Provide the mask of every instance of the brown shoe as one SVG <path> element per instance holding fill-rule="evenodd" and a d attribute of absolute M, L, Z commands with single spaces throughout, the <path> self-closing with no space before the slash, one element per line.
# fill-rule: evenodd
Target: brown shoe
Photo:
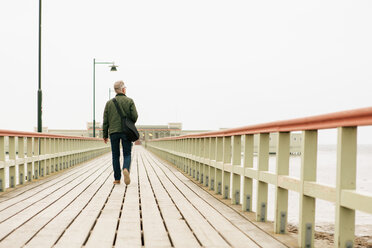
<path fill-rule="evenodd" d="M 124 180 L 125 184 L 128 185 L 130 184 L 130 174 L 128 170 L 126 169 L 123 170 Z"/>
<path fill-rule="evenodd" d="M 120 184 L 120 180 L 114 180 L 113 184 Z"/>

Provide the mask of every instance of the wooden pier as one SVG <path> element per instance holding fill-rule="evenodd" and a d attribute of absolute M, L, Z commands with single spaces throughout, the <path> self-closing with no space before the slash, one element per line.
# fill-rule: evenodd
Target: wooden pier
<path fill-rule="evenodd" d="M 61 173 L 33 182 L 0 195 L 0 247 L 163 247 L 289 247 L 252 223 L 237 212 L 217 199 L 193 182 L 178 170 L 157 158 L 142 147 L 134 146 L 131 169 L 131 183 L 128 187 L 123 184 L 113 186 L 113 172 L 111 164 L 111 154 L 107 154 Z"/>

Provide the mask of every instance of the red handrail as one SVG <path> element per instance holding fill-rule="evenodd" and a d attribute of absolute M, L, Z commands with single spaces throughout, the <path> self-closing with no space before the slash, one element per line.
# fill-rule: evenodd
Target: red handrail
<path fill-rule="evenodd" d="M 7 130 L 0 130 L 0 136 L 20 137 L 26 137 L 45 138 L 51 138 L 70 139 L 89 140 L 102 140 L 98 138 L 88 137 L 70 136 L 51 134 L 44 133 L 30 132 L 19 131 Z"/>
<path fill-rule="evenodd" d="M 262 133 L 281 132 L 300 131 L 309 130 L 328 129 L 340 127 L 363 126 L 372 125 L 372 107 L 358 109 L 338 112 L 302 118 L 273 122 L 242 127 L 209 132 L 196 134 L 185 135 L 174 137 L 161 138 L 155 140 L 169 140 L 191 138 L 220 137 L 227 136 Z"/>

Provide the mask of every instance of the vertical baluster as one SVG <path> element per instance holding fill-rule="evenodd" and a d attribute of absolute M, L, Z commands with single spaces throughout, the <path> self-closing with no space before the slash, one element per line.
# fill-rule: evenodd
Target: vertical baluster
<path fill-rule="evenodd" d="M 67 140 L 65 139 L 60 140 L 62 141 L 62 152 L 64 155 L 62 156 L 63 162 L 63 169 L 64 171 L 67 167 L 68 169 L 68 161 L 66 153 L 67 151 Z M 90 152 L 90 158 L 92 158 L 92 152 Z"/>
<path fill-rule="evenodd" d="M 50 157 L 51 151 L 51 140 L 50 138 L 46 138 L 45 141 L 45 147 L 46 145 L 45 149 L 46 153 L 45 166 L 46 167 L 45 174 L 48 175 L 50 174 L 51 168 L 50 169 L 51 165 Z"/>
<path fill-rule="evenodd" d="M 0 192 L 6 191 L 5 190 L 5 155 L 5 138 L 4 136 L 0 136 Z"/>
<path fill-rule="evenodd" d="M 41 138 L 40 141 L 40 153 L 41 157 L 40 164 L 40 173 L 39 173 L 43 178 L 46 174 L 46 149 L 47 145 L 46 138 Z"/>
<path fill-rule="evenodd" d="M 24 142 L 24 137 L 18 137 L 18 158 L 24 160 L 18 165 L 19 183 L 19 184 L 23 184 L 24 183 L 25 175 L 25 169 L 24 162 L 25 164 L 24 157 L 25 159 Z"/>
<path fill-rule="evenodd" d="M 56 150 L 56 140 L 57 139 L 53 138 L 51 140 L 51 173 L 54 173 L 56 170 L 56 160 L 55 156 Z"/>
<path fill-rule="evenodd" d="M 190 154 L 190 165 L 189 174 L 192 178 L 193 174 L 194 168 L 194 145 L 195 139 L 190 139 L 189 144 L 190 148 L 189 146 Z"/>
<path fill-rule="evenodd" d="M 259 180 L 258 179 L 257 187 L 257 191 L 256 220 L 264 222 L 267 218 L 267 213 L 268 191 L 268 184 Z M 268 171 L 269 153 L 269 133 L 260 133 L 258 139 L 258 176 L 260 179 L 260 172 L 263 171 Z"/>
<path fill-rule="evenodd" d="M 73 140 L 69 139 L 67 141 L 67 150 L 69 155 L 68 156 L 68 167 L 69 169 L 72 165 L 72 154 L 71 156 L 72 152 L 71 154 L 72 150 L 72 141 Z M 98 151 L 95 151 L 94 157 L 98 156 L 97 155 L 96 152 Z"/>
<path fill-rule="evenodd" d="M 192 156 L 192 139 L 189 138 L 187 141 L 188 159 L 188 165 L 187 172 L 191 177 L 192 173 L 192 163 L 193 163 L 191 158 Z"/>
<path fill-rule="evenodd" d="M 39 178 L 40 168 L 39 151 L 40 142 L 40 138 L 38 137 L 34 137 L 34 152 L 33 156 L 34 166 L 34 175 L 35 179 L 37 179 Z"/>
<path fill-rule="evenodd" d="M 340 127 L 338 130 L 337 161 L 336 193 L 336 211 L 335 218 L 336 216 L 335 225 L 335 246 L 338 247 L 353 247 L 355 232 L 355 210 L 341 206 L 342 190 L 356 190 L 356 175 L 357 145 L 357 127 Z"/>
<path fill-rule="evenodd" d="M 204 142 L 205 146 L 204 154 L 205 162 L 203 174 L 204 174 L 203 182 L 204 186 L 208 187 L 209 186 L 209 182 L 210 164 L 211 163 L 210 156 L 210 138 L 204 138 Z"/>
<path fill-rule="evenodd" d="M 314 247 L 314 233 L 315 213 L 315 209 L 316 199 L 312 197 L 304 195 L 304 181 L 316 181 L 317 154 L 317 130 L 303 131 L 302 144 L 302 151 L 301 172 L 300 195 L 300 206 L 299 229 L 299 236 L 298 241 L 300 247 Z"/>
<path fill-rule="evenodd" d="M 14 188 L 16 185 L 16 148 L 15 137 L 13 136 L 11 137 L 9 137 L 9 160 L 12 161 L 10 166 L 9 169 L 9 184 L 10 188 Z"/>
<path fill-rule="evenodd" d="M 217 137 L 216 140 L 216 162 L 215 181 L 215 193 L 220 194 L 222 193 L 222 178 L 223 160 L 223 138 L 221 137 Z"/>
<path fill-rule="evenodd" d="M 222 193 L 225 199 L 231 198 L 230 197 L 230 184 L 231 172 L 225 170 L 225 166 L 227 170 L 228 167 L 232 168 L 231 167 L 231 150 L 232 152 L 231 145 L 231 136 L 229 136 L 223 138 L 223 170 L 222 185 L 223 185 L 222 189 Z"/>
<path fill-rule="evenodd" d="M 244 168 L 253 168 L 254 143 L 254 135 L 252 134 L 247 134 L 249 135 L 244 135 L 244 149 L 243 160 Z M 243 187 L 243 199 L 242 210 L 245 211 L 252 211 L 252 199 L 253 185 L 253 179 L 246 176 L 244 176 Z"/>
<path fill-rule="evenodd" d="M 232 153 L 232 167 L 233 171 L 232 182 L 232 192 L 231 203 L 234 204 L 240 204 L 240 200 L 241 192 L 240 188 L 241 184 L 241 177 L 240 173 L 237 173 L 236 170 L 240 170 L 241 164 L 241 135 L 235 135 L 237 136 L 233 136 Z"/>
<path fill-rule="evenodd" d="M 32 181 L 33 177 L 33 143 L 33 139 L 32 137 L 28 137 L 27 140 L 27 181 L 30 182 Z"/>
<path fill-rule="evenodd" d="M 280 233 L 284 234 L 286 232 L 287 222 L 288 200 L 288 189 L 281 188 L 276 185 L 275 194 L 275 210 L 274 225 L 274 229 L 275 233 Z M 278 177 L 277 183 L 279 180 L 280 176 L 285 175 L 283 176 L 289 175 L 289 161 L 290 149 L 289 151 L 290 145 L 290 132 L 279 132 L 277 141 L 276 162 L 276 173 Z"/>
<path fill-rule="evenodd" d="M 52 149 L 53 147 L 52 151 L 54 159 L 53 160 L 54 168 L 53 172 L 57 172 L 59 167 L 58 150 L 58 140 L 57 138 L 53 138 Z"/>
<path fill-rule="evenodd" d="M 201 183 L 203 183 L 203 178 L 204 166 L 204 162 L 205 158 L 204 155 L 205 147 L 204 138 L 199 138 L 199 155 L 200 159 L 199 168 L 199 176 L 198 181 Z"/>
<path fill-rule="evenodd" d="M 200 159 L 199 153 L 200 155 L 200 139 L 196 137 L 194 145 L 195 146 L 194 151 L 194 156 L 195 154 L 194 161 L 194 166 L 195 168 L 193 172 L 193 178 L 198 180 L 199 178 L 199 171 L 200 163 L 198 161 L 199 157 Z"/>
<path fill-rule="evenodd" d="M 182 167 L 184 172 L 186 173 L 187 171 L 187 154 L 188 156 L 187 151 L 187 139 L 183 139 L 181 140 L 182 142 L 182 149 L 181 151 L 183 155 L 183 165 Z"/>
<path fill-rule="evenodd" d="M 215 185 L 216 163 L 216 138 L 214 137 L 210 137 L 210 155 L 211 165 L 209 169 L 209 187 L 211 190 L 215 190 L 216 186 Z"/>

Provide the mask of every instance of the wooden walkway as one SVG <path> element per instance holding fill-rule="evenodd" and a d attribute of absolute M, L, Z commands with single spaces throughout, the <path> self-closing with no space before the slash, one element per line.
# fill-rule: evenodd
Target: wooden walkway
<path fill-rule="evenodd" d="M 176 169 L 159 160 L 140 146 L 134 146 L 131 169 L 131 183 L 127 188 L 123 183 L 114 187 L 110 153 L 76 167 L 62 174 L 52 176 L 0 195 L 0 247 L 164 247 L 268 247 L 272 248 L 287 247 L 208 193 L 195 184 Z"/>

